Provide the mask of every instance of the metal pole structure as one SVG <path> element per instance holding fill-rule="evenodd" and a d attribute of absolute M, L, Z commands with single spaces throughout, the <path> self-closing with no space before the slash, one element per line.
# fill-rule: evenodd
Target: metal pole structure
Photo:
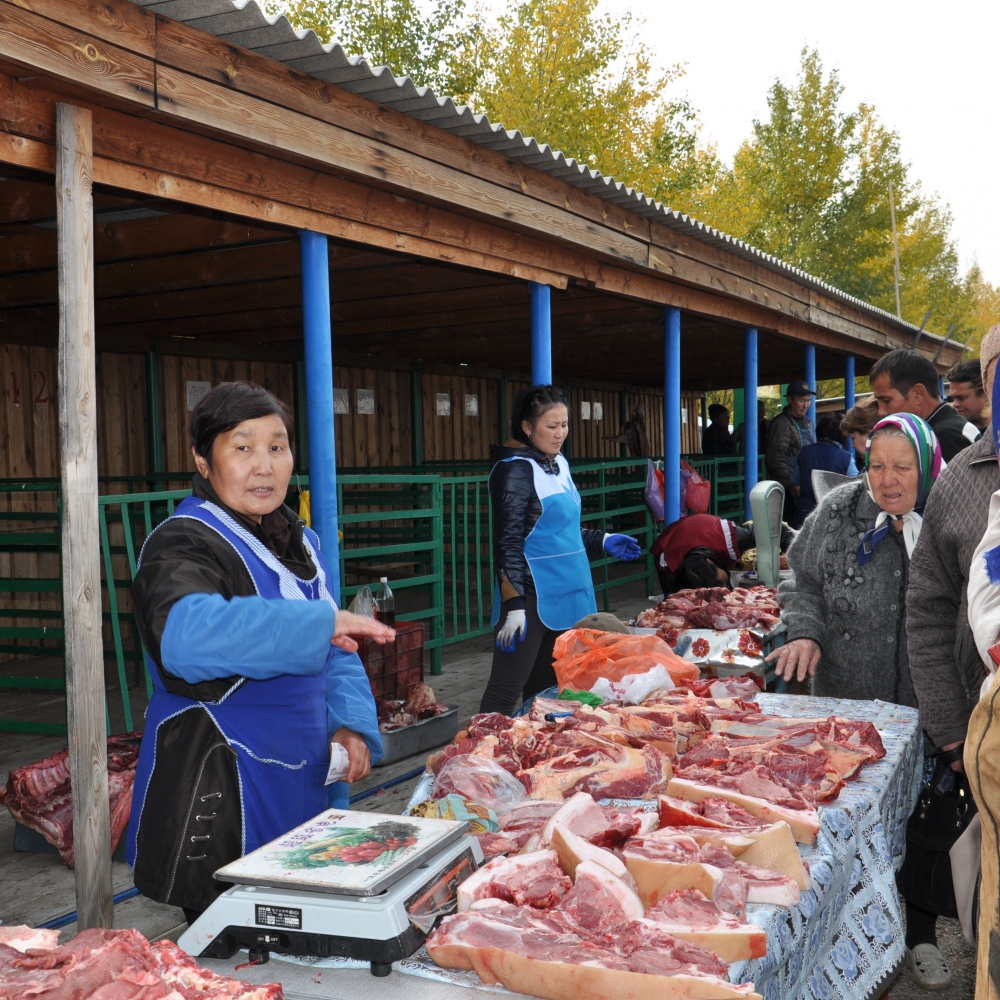
<path fill-rule="evenodd" d="M 856 386 L 855 363 L 855 357 L 852 355 L 845 358 L 845 410 L 848 410 L 856 405 Z"/>
<path fill-rule="evenodd" d="M 934 364 L 937 364 L 957 325 L 954 321 L 949 328 L 946 335 L 939 348 L 934 360 Z"/>
<path fill-rule="evenodd" d="M 339 557 L 333 371 L 328 242 L 325 235 L 300 229 L 304 339 L 304 350 L 310 470 L 310 500 L 312 528 L 319 536 L 328 566 L 335 600 L 340 601 L 340 562 Z"/>
<path fill-rule="evenodd" d="M 551 338 L 551 316 L 550 289 L 548 285 L 530 282 L 532 385 L 552 385 Z"/>
<path fill-rule="evenodd" d="M 804 351 L 805 380 L 810 388 L 816 390 L 816 355 L 815 346 L 811 344 L 806 344 Z M 814 428 L 816 425 L 816 396 L 813 394 L 808 412 L 808 416 Z"/>
<path fill-rule="evenodd" d="M 681 380 L 680 358 L 681 346 L 681 316 L 679 307 L 667 307 L 664 312 L 665 330 L 664 353 L 664 486 L 665 490 L 664 519 L 666 525 L 679 520 L 682 515 L 680 496 L 681 446 L 681 416 L 680 412 Z"/>
<path fill-rule="evenodd" d="M 89 110 L 61 103 L 56 105 L 56 202 L 57 210 L 59 331 L 58 336 L 58 395 L 61 471 L 61 528 L 67 719 L 75 858 L 76 899 L 79 930 L 114 926 L 109 797 L 106 754 L 105 689 L 102 635 L 98 486 L 94 288 L 93 177 L 92 115 Z"/>
<path fill-rule="evenodd" d="M 924 316 L 919 328 L 916 334 L 912 345 L 911 350 L 916 351 L 922 336 L 926 324 L 931 314 L 932 310 L 928 309 Z"/>
<path fill-rule="evenodd" d="M 758 332 L 756 328 L 747 328 L 744 332 L 744 469 L 745 515 L 748 520 L 753 519 L 750 504 L 750 493 L 758 480 L 758 432 L 757 409 L 758 377 Z"/>

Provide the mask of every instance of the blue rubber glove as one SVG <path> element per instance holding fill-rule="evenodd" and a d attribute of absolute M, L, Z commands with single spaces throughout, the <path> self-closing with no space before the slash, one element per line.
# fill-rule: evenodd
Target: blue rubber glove
<path fill-rule="evenodd" d="M 625 534 L 610 534 L 605 537 L 603 545 L 606 552 L 622 561 L 633 561 L 639 559 L 642 554 L 641 546 L 633 537 Z"/>
<path fill-rule="evenodd" d="M 504 622 L 497 635 L 495 642 L 496 646 L 506 653 L 513 653 L 517 644 L 523 642 L 527 629 L 526 612 L 522 609 L 509 611 Z"/>

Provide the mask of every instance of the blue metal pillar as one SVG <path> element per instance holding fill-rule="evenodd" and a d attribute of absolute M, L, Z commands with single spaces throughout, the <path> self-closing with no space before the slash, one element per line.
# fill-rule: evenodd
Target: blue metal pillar
<path fill-rule="evenodd" d="M 945 395 L 945 379 L 943 375 L 939 375 L 939 396 L 942 400 Z"/>
<path fill-rule="evenodd" d="M 550 286 L 531 281 L 530 285 L 532 385 L 552 385 Z"/>
<path fill-rule="evenodd" d="M 747 328 L 744 332 L 744 476 L 745 502 L 745 516 L 748 521 L 753 517 L 750 507 L 750 492 L 758 481 L 758 430 L 757 407 L 758 383 L 758 332 L 756 328 Z"/>
<path fill-rule="evenodd" d="M 668 306 L 665 310 L 664 374 L 664 440 L 665 524 L 673 523 L 683 515 L 680 499 L 681 440 L 681 386 L 680 363 L 681 341 L 680 309 Z"/>
<path fill-rule="evenodd" d="M 306 396 L 308 420 L 309 473 L 312 529 L 318 534 L 329 569 L 335 600 L 340 601 L 340 562 L 339 557 L 332 343 L 328 250 L 327 236 L 310 231 L 300 230 Z"/>
<path fill-rule="evenodd" d="M 809 344 L 805 346 L 804 354 L 805 380 L 811 389 L 816 390 L 816 360 L 815 345 Z M 815 428 L 816 423 L 816 395 L 812 396 L 808 414 L 809 419 Z"/>
<path fill-rule="evenodd" d="M 855 356 L 847 356 L 845 359 L 845 411 L 855 406 L 855 393 L 856 387 L 855 364 Z"/>

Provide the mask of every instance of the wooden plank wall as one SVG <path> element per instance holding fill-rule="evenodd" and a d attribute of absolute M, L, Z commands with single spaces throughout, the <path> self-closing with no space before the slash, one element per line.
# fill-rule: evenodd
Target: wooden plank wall
<path fill-rule="evenodd" d="M 335 416 L 337 465 L 344 468 L 361 469 L 412 464 L 410 377 L 408 372 L 359 368 L 336 367 L 334 380 L 336 388 L 347 388 L 349 414 Z M 374 414 L 359 413 L 358 390 L 374 392 Z"/>

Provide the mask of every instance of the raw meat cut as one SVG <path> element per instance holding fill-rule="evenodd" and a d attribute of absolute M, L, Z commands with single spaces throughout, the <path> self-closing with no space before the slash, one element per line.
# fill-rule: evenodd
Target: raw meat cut
<path fill-rule="evenodd" d="M 0 925 L 0 945 L 5 945 L 24 954 L 29 950 L 51 950 L 57 947 L 59 934 L 58 930 L 38 928 L 31 928 L 25 925 L 14 925 L 6 926 Z"/>
<path fill-rule="evenodd" d="M 634 835 L 654 829 L 657 822 L 656 814 L 633 808 L 621 810 L 597 805 L 589 793 L 579 792 L 568 798 L 564 803 L 547 821 L 542 832 L 542 841 L 550 843 L 553 831 L 558 824 L 597 847 L 618 848 Z"/>
<path fill-rule="evenodd" d="M 498 899 L 520 906 L 528 906 L 540 909 L 550 909 L 573 887 L 573 883 L 559 866 L 556 851 L 542 850 L 528 854 L 496 859 L 483 866 L 461 883 L 458 890 L 458 911 L 468 910 L 479 899 Z"/>
<path fill-rule="evenodd" d="M 780 623 L 780 609 L 776 590 L 761 586 L 752 588 L 737 588 L 731 591 L 724 588 L 701 588 L 678 591 L 652 608 L 641 612 L 636 620 L 637 626 L 645 628 L 670 629 L 705 628 L 720 630 L 759 627 L 769 631 Z"/>
<path fill-rule="evenodd" d="M 451 706 L 438 702 L 432 688 L 424 682 L 415 685 L 406 700 L 391 700 L 380 697 L 375 698 L 380 732 L 390 732 L 413 725 L 420 721 L 451 711 Z"/>
<path fill-rule="evenodd" d="M 790 877 L 749 864 L 740 859 L 736 859 L 724 848 L 706 844 L 700 851 L 701 861 L 723 870 L 724 876 L 730 876 L 734 872 L 747 882 L 746 903 L 769 903 L 788 906 L 798 904 L 800 897 L 800 891 L 798 886 Z"/>
<path fill-rule="evenodd" d="M 658 799 L 660 826 L 690 825 L 728 829 L 738 828 L 757 829 L 767 825 L 743 808 L 718 795 L 710 796 L 697 803 L 662 794 Z"/>
<path fill-rule="evenodd" d="M 439 799 L 449 794 L 456 793 L 471 801 L 487 807 L 499 816 L 508 813 L 512 807 L 527 798 L 524 786 L 508 771 L 492 758 L 473 754 L 454 756 L 444 764 L 438 773 L 432 797 Z"/>
<path fill-rule="evenodd" d="M 143 935 L 133 929 L 117 930 L 91 929 L 80 933 L 65 946 L 35 950 L 29 956 L 0 943 L 0 1000 L 32 1000 L 51 996 L 53 1000 L 216 1000 L 282 1000 L 282 989 L 277 983 L 257 986 L 203 969 L 172 942 L 162 941 L 150 944 Z"/>
<path fill-rule="evenodd" d="M 723 786 L 721 780 L 731 778 L 700 767 L 697 771 L 697 779 L 674 777 L 668 784 L 667 793 L 672 796 L 698 802 L 711 796 L 721 796 L 739 805 L 760 819 L 770 823 L 784 821 L 788 823 L 797 842 L 811 845 L 819 831 L 818 813 L 804 804 L 787 808 L 759 795 L 760 788 L 766 788 L 765 782 L 754 783 L 749 780 L 742 782 L 745 791 Z M 784 797 L 788 791 L 782 787 L 780 791 Z"/>
<path fill-rule="evenodd" d="M 585 860 L 576 867 L 574 886 L 558 904 L 559 911 L 567 915 L 574 924 L 592 934 L 614 933 L 626 923 L 644 916 L 644 906 L 637 893 L 623 881 L 595 861 Z"/>
<path fill-rule="evenodd" d="M 646 746 L 639 750 L 603 740 L 590 746 L 584 746 L 517 773 L 532 798 L 558 801 L 573 792 L 586 791 L 596 798 L 632 798 L 651 799 L 664 790 L 672 775 L 670 760 L 654 747 Z"/>
<path fill-rule="evenodd" d="M 0 802 L 6 806 L 16 821 L 38 832 L 57 849 L 63 862 L 72 869 L 74 863 L 73 840 L 73 815 L 68 750 L 62 750 L 41 761 L 10 771 L 5 788 L 0 789 Z M 129 820 L 135 771 L 142 734 L 134 732 L 107 738 L 107 757 L 111 830 L 111 853 L 115 851 Z"/>
<path fill-rule="evenodd" d="M 743 923 L 733 914 L 723 912 L 699 890 L 674 890 L 646 911 L 646 918 L 659 924 L 672 935 L 712 951 L 725 961 L 730 962 L 765 957 L 767 949 L 766 931 L 760 926 Z"/>
<path fill-rule="evenodd" d="M 661 830 L 642 838 L 634 838 L 623 849 L 623 859 L 636 884 L 639 896 L 646 907 L 651 906 L 674 890 L 694 888 L 702 892 L 706 897 L 714 900 L 723 880 L 722 870 L 702 860 L 700 846 L 694 838 Z"/>
<path fill-rule="evenodd" d="M 621 859 L 609 851 L 592 844 L 557 824 L 552 833 L 551 846 L 557 853 L 561 869 L 575 881 L 577 868 L 585 861 L 596 863 L 633 887 L 632 879 Z"/>
<path fill-rule="evenodd" d="M 505 836 L 501 833 L 489 832 L 473 834 L 479 843 L 485 862 L 503 854 L 516 854 L 520 848 L 514 840 Z"/>
<path fill-rule="evenodd" d="M 647 1000 L 760 1000 L 751 984 L 734 985 L 725 981 L 726 968 L 714 954 L 678 939 L 657 928 L 655 922 L 642 919 L 623 925 L 615 935 L 598 937 L 578 930 L 558 910 L 539 916 L 536 911 L 502 904 L 484 909 L 447 916 L 427 940 L 427 949 L 433 960 L 442 967 L 475 970 L 485 985 L 501 984 L 510 991 L 551 1000 L 606 1000 L 610 997 Z"/>

